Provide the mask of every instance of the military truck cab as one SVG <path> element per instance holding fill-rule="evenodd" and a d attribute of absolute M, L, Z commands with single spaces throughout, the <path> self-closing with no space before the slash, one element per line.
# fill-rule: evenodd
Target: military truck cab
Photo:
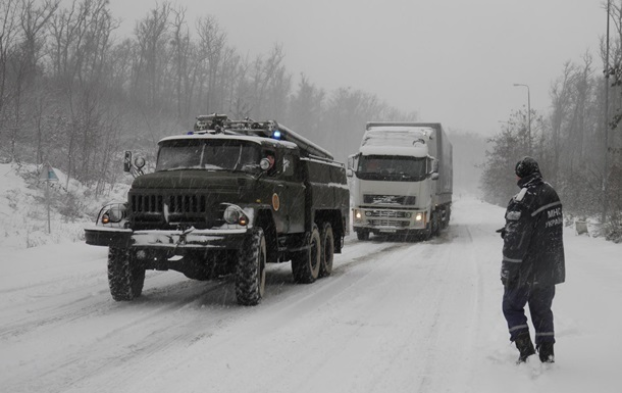
<path fill-rule="evenodd" d="M 108 276 L 112 297 L 116 300 L 130 300 L 141 295 L 146 269 L 177 270 L 192 279 L 205 280 L 234 274 L 237 302 L 246 305 L 256 305 L 264 295 L 266 263 L 291 262 L 294 281 L 309 284 L 332 271 L 333 254 L 341 252 L 344 237 L 348 231 L 349 196 L 344 165 L 335 161 L 330 153 L 276 122 L 233 121 L 222 115 L 199 116 L 194 130 L 186 134 L 164 138 L 159 142 L 155 172 L 136 177 L 128 194 L 128 202 L 102 207 L 95 226 L 85 229 L 87 244 L 109 247 Z"/>

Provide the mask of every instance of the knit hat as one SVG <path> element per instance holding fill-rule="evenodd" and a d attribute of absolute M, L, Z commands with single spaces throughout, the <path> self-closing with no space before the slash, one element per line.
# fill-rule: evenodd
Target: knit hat
<path fill-rule="evenodd" d="M 539 167 L 536 161 L 532 157 L 526 156 L 517 162 L 515 169 L 515 172 L 518 177 L 523 178 L 531 175 L 535 173 L 540 173 Z"/>

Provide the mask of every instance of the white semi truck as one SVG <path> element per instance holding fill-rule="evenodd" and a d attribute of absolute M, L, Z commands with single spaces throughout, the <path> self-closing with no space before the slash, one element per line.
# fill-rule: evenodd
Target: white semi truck
<path fill-rule="evenodd" d="M 352 178 L 351 191 L 353 211 L 353 227 L 359 240 L 368 240 L 370 235 L 393 234 L 401 234 L 413 239 L 419 238 L 428 239 L 448 226 L 450 220 L 453 185 L 452 147 L 440 123 L 407 123 L 369 122 L 358 153 L 349 157 L 347 174 Z"/>

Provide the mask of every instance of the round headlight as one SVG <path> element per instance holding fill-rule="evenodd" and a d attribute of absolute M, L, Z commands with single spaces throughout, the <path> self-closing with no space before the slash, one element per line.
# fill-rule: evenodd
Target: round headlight
<path fill-rule="evenodd" d="M 106 224 L 115 223 L 119 223 L 125 218 L 126 214 L 126 208 L 124 204 L 120 203 L 114 203 L 108 205 L 104 207 L 103 212 L 101 215 L 101 223 Z"/>
<path fill-rule="evenodd" d="M 125 209 L 123 205 L 115 205 L 109 209 L 107 213 L 109 218 L 109 221 L 113 223 L 117 223 L 121 221 L 124 217 Z"/>
<path fill-rule="evenodd" d="M 229 224 L 234 224 L 245 225 L 248 223 L 248 219 L 244 213 L 239 207 L 234 205 L 230 205 L 225 209 L 223 217 L 225 221 Z"/>

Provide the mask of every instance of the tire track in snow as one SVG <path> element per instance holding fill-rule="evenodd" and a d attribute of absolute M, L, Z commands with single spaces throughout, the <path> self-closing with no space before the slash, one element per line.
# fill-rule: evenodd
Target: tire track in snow
<path fill-rule="evenodd" d="M 88 325 L 90 319 L 101 320 L 106 325 L 108 319 L 128 318 L 127 320 L 115 323 L 115 327 L 103 334 L 90 334 L 92 343 L 70 345 L 61 353 L 45 356 L 46 360 L 38 357 L 25 360 L 20 366 L 43 370 L 35 381 L 24 381 L 25 375 L 8 378 L 4 386 L 11 386 L 12 391 L 26 391 L 55 385 L 63 381 L 57 388 L 63 391 L 75 385 L 89 384 L 89 380 L 98 375 L 114 375 L 115 383 L 135 378 L 136 367 L 127 368 L 127 364 L 149 365 L 153 358 L 159 358 L 170 349 L 191 346 L 209 339 L 214 331 L 218 332 L 224 325 L 235 325 L 255 310 L 266 312 L 261 306 L 252 310 L 236 306 L 231 310 L 223 310 L 223 299 L 225 299 L 225 307 L 236 302 L 232 291 L 222 293 L 224 287 L 231 285 L 230 280 L 208 284 L 195 281 L 185 281 L 146 290 L 145 297 L 130 303 L 115 303 L 110 300 L 107 288 L 103 287 L 94 296 L 84 296 L 65 304 L 52 303 L 48 309 L 16 324 L 9 325 L 1 334 L 5 342 L 28 340 L 33 336 L 52 336 L 63 330 L 71 331 L 75 326 Z M 277 309 L 284 308 L 284 304 L 308 291 L 317 291 L 315 287 L 329 280 L 325 279 L 312 286 L 292 285 L 290 290 L 272 297 L 271 301 Z M 374 257 L 375 253 L 363 255 L 345 261 L 345 263 L 361 263 Z M 287 279 L 277 277 L 270 280 L 291 282 L 291 273 L 287 272 Z M 378 245 L 380 252 L 390 246 Z M 181 318 L 177 319 L 173 316 L 182 312 Z M 343 269 L 337 261 L 336 270 Z M 164 274 L 156 276 L 164 281 Z M 158 361 L 153 366 L 145 368 L 157 368 Z M 264 308 L 271 308 L 268 301 Z M 50 300 L 58 302 L 60 298 Z"/>

